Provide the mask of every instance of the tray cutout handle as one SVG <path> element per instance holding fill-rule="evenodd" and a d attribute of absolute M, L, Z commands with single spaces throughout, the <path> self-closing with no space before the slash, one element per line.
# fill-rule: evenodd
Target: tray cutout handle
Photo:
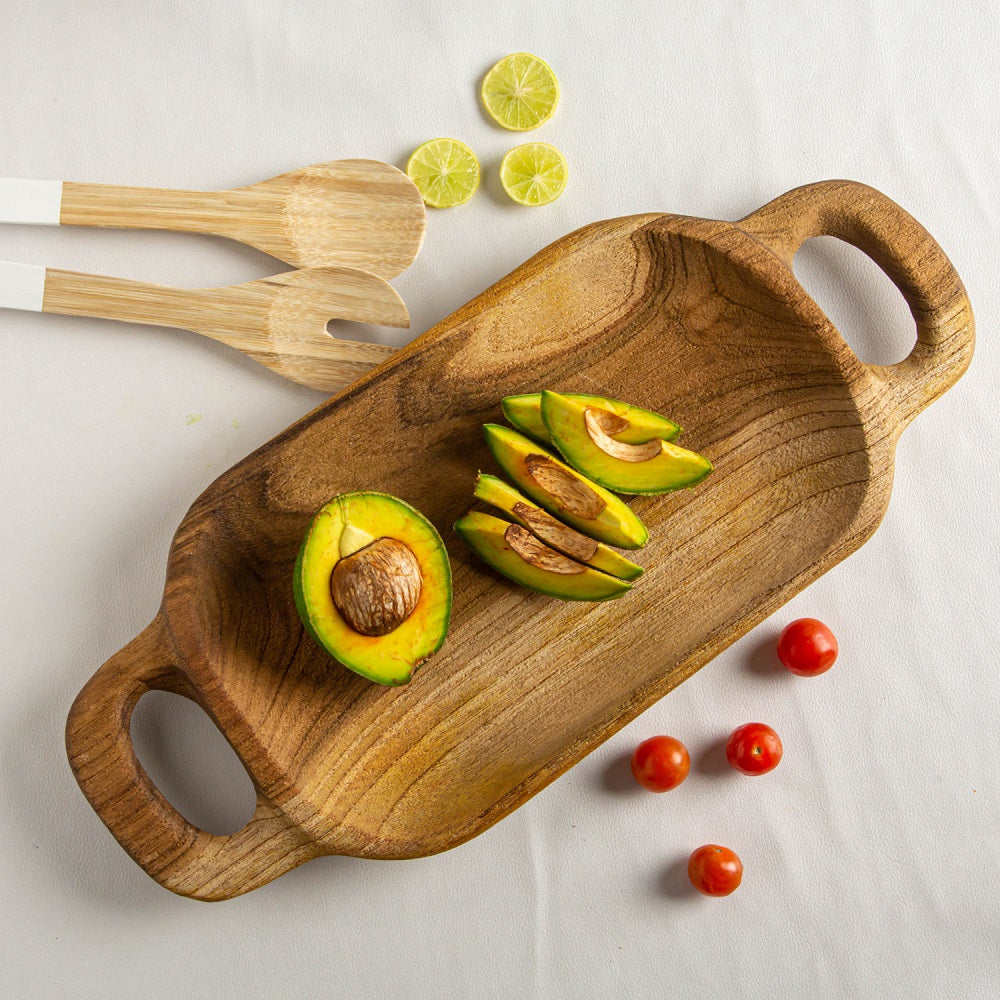
<path fill-rule="evenodd" d="M 806 185 L 783 194 L 736 224 L 779 258 L 791 272 L 794 255 L 807 239 L 825 234 L 846 241 L 870 257 L 900 290 L 916 322 L 917 340 L 911 352 L 904 360 L 888 366 L 866 365 L 874 377 L 884 384 L 894 400 L 899 419 L 898 433 L 925 407 L 951 387 L 968 367 L 974 349 L 974 321 L 970 302 L 958 273 L 938 243 L 912 216 L 881 192 L 857 181 L 829 180 Z"/>
<path fill-rule="evenodd" d="M 233 834 L 221 836 L 208 833 L 188 822 L 154 785 L 136 757 L 130 735 L 130 716 L 140 697 L 149 690 L 164 690 L 193 697 L 182 674 L 174 664 L 175 658 L 162 615 L 158 615 L 146 629 L 111 658 L 91 678 L 78 695 L 70 711 L 66 731 L 67 750 L 74 775 L 95 811 L 133 860 L 157 882 L 176 893 L 208 901 L 230 898 L 258 887 L 323 851 L 258 790 L 256 811 L 248 823 Z"/>

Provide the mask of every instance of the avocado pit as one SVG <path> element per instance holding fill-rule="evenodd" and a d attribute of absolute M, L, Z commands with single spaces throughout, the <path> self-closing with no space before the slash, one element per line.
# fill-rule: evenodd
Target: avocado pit
<path fill-rule="evenodd" d="M 606 502 L 581 480 L 547 456 L 538 454 L 529 454 L 525 459 L 525 465 L 528 474 L 539 487 L 556 499 L 562 509 L 578 517 L 590 520 L 597 518 L 606 506 Z"/>
<path fill-rule="evenodd" d="M 584 422 L 588 435 L 595 446 L 608 455 L 623 461 L 636 463 L 651 460 L 663 451 L 662 439 L 655 439 L 639 444 L 632 444 L 616 440 L 611 435 L 621 433 L 630 426 L 629 421 L 608 411 L 593 407 L 586 407 L 584 411 Z"/>
<path fill-rule="evenodd" d="M 598 543 L 558 520 L 539 508 L 517 501 L 512 508 L 513 515 L 526 525 L 539 539 L 576 560 L 587 562 L 595 556 L 598 550 Z"/>
<path fill-rule="evenodd" d="M 575 575 L 585 573 L 586 567 L 549 547 L 529 531 L 519 525 L 511 524 L 504 530 L 504 539 L 509 547 L 526 562 L 537 569 L 562 575 Z"/>
<path fill-rule="evenodd" d="M 411 549 L 405 543 L 390 537 L 381 537 L 337 562 L 331 575 L 331 592 L 336 609 L 352 630 L 366 636 L 384 636 L 396 630 L 413 612 L 420 598 L 423 583 L 419 562 Z"/>

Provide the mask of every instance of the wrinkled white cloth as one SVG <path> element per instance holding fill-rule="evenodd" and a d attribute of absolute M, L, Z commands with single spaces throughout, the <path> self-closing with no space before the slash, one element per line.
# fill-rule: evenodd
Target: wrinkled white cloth
<path fill-rule="evenodd" d="M 938 238 L 966 282 L 981 328 L 971 372 L 902 435 L 889 514 L 872 541 L 514 814 L 469 844 L 434 858 L 395 864 L 333 858 L 314 862 L 237 901 L 207 907 L 159 889 L 120 850 L 74 786 L 61 741 L 66 710 L 85 679 L 154 615 L 171 535 L 191 502 L 211 480 L 322 400 L 230 350 L 187 333 L 0 311 L 0 586 L 4 696 L 0 701 L 0 996 L 43 998 L 185 997 L 502 998 L 992 998 L 999 995 L 1000 683 L 995 651 L 998 575 L 998 278 L 1000 30 L 995 6 L 974 2 L 728 0 L 617 4 L 185 0 L 166 5 L 42 0 L 3 6 L 1 176 L 190 188 L 229 188 L 322 160 L 361 155 L 402 165 L 415 145 L 438 134 L 466 140 L 482 159 L 484 184 L 468 206 L 430 213 L 426 243 L 414 266 L 394 281 L 412 315 L 411 331 L 362 330 L 362 336 L 402 345 L 551 241 L 591 220 L 653 210 L 734 220 L 793 186 L 834 176 L 863 180 L 897 200 Z M 190 286 L 230 284 L 274 273 L 274 262 L 253 250 L 204 236 L 0 226 L 0 259 Z M 136 737 L 150 770 L 176 802 L 205 824 L 243 816 L 249 792 L 228 750 L 198 713 L 160 696 L 141 708 Z M 818 239 L 796 259 L 797 273 L 865 361 L 890 364 L 907 353 L 914 333 L 904 302 L 885 277 L 856 250 Z M 524 48 L 549 60 L 563 85 L 555 119 L 528 137 L 502 131 L 483 118 L 477 99 L 481 75 L 501 55 Z M 556 204 L 532 211 L 508 203 L 496 178 L 502 153 L 527 138 L 555 143 L 570 162 L 569 188 Z M 780 626 L 800 614 L 823 618 L 841 639 L 841 661 L 824 677 L 804 681 L 781 672 L 769 654 Z M 661 797 L 633 788 L 625 760 L 638 740 L 660 731 L 685 740 L 695 761 L 686 784 Z M 751 719 L 771 723 L 784 738 L 785 758 L 775 773 L 751 780 L 719 766 L 719 740 Z M 746 867 L 743 887 L 725 901 L 696 897 L 685 884 L 684 858 L 709 840 L 736 848 Z"/>

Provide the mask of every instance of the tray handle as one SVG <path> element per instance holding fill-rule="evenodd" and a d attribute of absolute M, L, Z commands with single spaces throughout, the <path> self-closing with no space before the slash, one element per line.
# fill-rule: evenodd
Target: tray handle
<path fill-rule="evenodd" d="M 852 180 L 829 180 L 803 186 L 783 194 L 736 224 L 780 259 L 791 271 L 794 255 L 808 238 L 824 235 L 837 237 L 865 253 L 878 265 L 902 293 L 916 322 L 917 340 L 910 354 L 898 363 L 886 366 L 866 366 L 893 397 L 901 431 L 918 413 L 955 383 L 970 363 L 974 345 L 974 319 L 967 293 L 954 267 L 934 238 L 907 212 L 878 190 Z"/>
<path fill-rule="evenodd" d="M 258 887 L 320 853 L 319 847 L 258 790 L 256 811 L 245 827 L 228 836 L 213 835 L 192 825 L 167 801 L 140 765 L 132 745 L 129 728 L 132 712 L 140 697 L 149 690 L 163 690 L 194 697 L 183 676 L 174 664 L 175 657 L 162 615 L 158 615 L 147 628 L 97 670 L 75 700 L 67 720 L 66 741 L 70 764 L 81 789 L 103 822 L 136 863 L 160 884 L 176 893 L 204 900 L 227 899 Z"/>

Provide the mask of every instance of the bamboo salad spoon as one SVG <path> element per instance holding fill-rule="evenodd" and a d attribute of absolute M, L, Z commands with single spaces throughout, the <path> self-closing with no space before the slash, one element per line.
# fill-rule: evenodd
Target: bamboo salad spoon
<path fill-rule="evenodd" d="M 422 245 L 426 225 L 426 211 L 420 194 L 405 173 L 386 163 L 364 159 L 344 159 L 298 169 L 255 184 L 226 191 L 209 192 L 0 178 L 0 222 L 167 230 L 223 236 L 253 246 L 295 267 L 351 266 L 389 279 L 410 265 Z"/>
<path fill-rule="evenodd" d="M 190 290 L 35 266 L 0 262 L 0 307 L 186 329 L 232 346 L 291 381 L 328 392 L 337 391 L 395 353 L 394 347 L 338 339 L 328 333 L 327 324 L 332 318 L 396 327 L 409 326 L 408 310 L 396 291 L 380 277 L 353 268 L 333 267 L 302 269 L 234 286 Z"/>

